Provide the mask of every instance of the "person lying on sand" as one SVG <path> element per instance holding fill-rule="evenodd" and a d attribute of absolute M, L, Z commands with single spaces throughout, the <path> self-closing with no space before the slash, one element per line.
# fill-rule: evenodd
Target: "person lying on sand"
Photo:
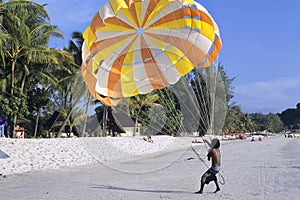
<path fill-rule="evenodd" d="M 143 139 L 146 141 L 153 143 L 153 139 L 152 141 L 151 136 L 150 134 L 147 134 L 147 138 L 144 137 Z"/>
<path fill-rule="evenodd" d="M 198 194 L 202 194 L 203 192 L 204 186 L 205 184 L 209 184 L 212 181 L 214 181 L 216 186 L 216 189 L 214 193 L 215 193 L 221 190 L 220 189 L 216 175 L 220 170 L 221 168 L 220 161 L 221 155 L 219 147 L 220 147 L 220 141 L 216 138 L 214 138 L 211 142 L 210 144 L 206 139 L 202 140 L 207 143 L 210 147 L 211 148 L 208 153 L 207 156 L 207 157 L 210 162 L 211 159 L 211 168 L 210 168 L 202 175 L 201 179 L 200 183 L 201 182 L 200 190 L 194 193 Z"/>

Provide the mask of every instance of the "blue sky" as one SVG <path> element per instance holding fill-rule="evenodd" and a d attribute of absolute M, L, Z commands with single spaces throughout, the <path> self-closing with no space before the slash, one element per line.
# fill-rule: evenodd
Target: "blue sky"
<path fill-rule="evenodd" d="M 256 112 L 267 113 L 271 112 L 274 113 L 281 112 L 288 108 L 295 108 L 297 103 L 300 103 L 300 0 L 294 0 L 277 1 L 271 0 L 253 0 L 249 1 L 233 0 L 198 0 L 211 14 L 219 26 L 223 45 L 218 61 L 223 65 L 229 77 L 236 77 L 233 83 L 234 89 L 234 101 L 241 107 L 244 112 L 252 113 Z M 77 0 L 70 0 L 66 1 L 56 0 L 36 0 L 34 1 L 42 4 L 47 3 L 46 9 L 49 13 L 51 18 L 51 24 L 58 25 L 60 29 L 65 35 L 65 40 L 53 41 L 51 46 L 60 47 L 68 44 L 72 32 L 77 31 L 83 32 L 90 22 L 94 15 L 106 1 L 102 0 L 91 0 L 87 1 Z"/>

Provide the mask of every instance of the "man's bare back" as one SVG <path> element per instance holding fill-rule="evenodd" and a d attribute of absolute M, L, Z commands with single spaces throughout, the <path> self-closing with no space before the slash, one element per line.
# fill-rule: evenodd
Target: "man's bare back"
<path fill-rule="evenodd" d="M 210 152 L 210 156 L 212 157 L 212 167 L 219 167 L 220 165 L 220 150 L 218 149 L 213 148 Z"/>

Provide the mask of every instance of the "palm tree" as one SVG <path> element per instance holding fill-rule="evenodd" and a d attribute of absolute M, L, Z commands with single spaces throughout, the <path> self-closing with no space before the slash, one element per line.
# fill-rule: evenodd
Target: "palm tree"
<path fill-rule="evenodd" d="M 0 24 L 0 45 L 1 47 L 9 40 L 10 36 L 2 29 L 2 24 Z M 3 63 L 5 63 L 5 58 L 3 49 L 1 48 L 0 50 L 0 54 L 2 62 Z"/>
<path fill-rule="evenodd" d="M 2 53 L 7 59 L 9 63 L 7 64 L 11 67 L 10 74 L 10 94 L 12 99 L 16 95 L 14 91 L 16 87 L 16 83 L 20 83 L 19 90 L 22 94 L 23 93 L 26 81 L 30 74 L 36 76 L 38 72 L 43 77 L 47 77 L 41 73 L 42 70 L 34 71 L 35 67 L 39 64 L 39 69 L 51 65 L 59 65 L 60 58 L 70 59 L 70 56 L 66 52 L 55 49 L 49 49 L 47 46 L 49 40 L 52 36 L 63 38 L 63 34 L 58 31 L 57 27 L 49 24 L 50 19 L 47 12 L 44 8 L 44 6 L 30 1 L 13 1 L 11 0 L 1 4 L 2 11 L 1 14 L 0 22 L 3 28 L 4 33 L 8 36 L 7 42 L 2 45 Z M 17 109 L 15 112 L 14 122 L 15 122 L 18 111 Z"/>
<path fill-rule="evenodd" d="M 89 106 L 92 101 L 92 97 L 85 85 L 83 80 L 82 80 L 80 68 L 82 61 L 82 54 L 81 47 L 84 41 L 83 37 L 81 32 L 73 32 L 72 37 L 66 50 L 73 56 L 74 60 L 74 64 L 68 65 L 71 73 L 67 75 L 63 75 L 64 78 L 61 83 L 62 87 L 61 93 L 65 97 L 64 104 L 65 119 L 61 128 L 59 131 L 59 135 L 61 133 L 67 123 L 72 123 L 77 120 L 78 116 L 74 117 L 72 113 L 75 111 L 75 107 L 80 100 L 84 99 L 87 103 L 85 104 L 86 108 L 85 111 L 83 127 L 82 131 L 82 135 L 84 134 L 86 127 L 87 117 L 88 117 L 87 113 Z M 67 108 L 67 104 L 70 105 Z"/>
<path fill-rule="evenodd" d="M 3 45 L 3 49 L 5 56 L 7 56 L 10 62 L 11 66 L 11 95 L 13 96 L 14 92 L 15 82 L 15 71 L 17 63 L 20 58 L 28 56 L 28 51 L 31 45 L 31 40 L 30 33 L 31 31 L 29 25 L 25 23 L 29 21 L 29 16 L 35 15 L 36 22 L 39 19 L 49 19 L 48 15 L 44 8 L 38 4 L 32 2 L 26 1 L 8 1 L 2 5 L 1 25 L 4 27 L 5 33 L 9 35 L 10 37 L 9 41 Z M 35 20 L 32 20 L 33 24 L 35 24 Z"/>
<path fill-rule="evenodd" d="M 77 31 L 72 33 L 72 38 L 69 43 L 68 49 L 67 49 L 69 53 L 71 53 L 73 55 L 75 64 L 78 64 L 76 65 L 80 66 L 82 62 L 82 52 L 81 48 L 84 41 L 83 37 L 81 32 L 80 32 Z"/>
<path fill-rule="evenodd" d="M 241 119 L 242 124 L 241 122 L 242 126 L 243 124 L 243 131 L 247 132 L 251 132 L 255 131 L 255 124 L 252 120 L 249 114 L 246 113 L 246 115 L 245 113 Z"/>
<path fill-rule="evenodd" d="M 135 124 L 133 134 L 133 136 L 135 136 L 136 130 L 138 124 L 139 118 L 139 116 L 142 110 L 145 106 L 147 106 L 151 107 L 158 104 L 156 103 L 160 96 L 154 93 L 148 93 L 150 94 L 140 95 L 134 96 L 129 99 L 129 109 L 131 116 L 134 116 L 135 120 Z"/>
<path fill-rule="evenodd" d="M 63 111 L 66 117 L 61 128 L 60 127 L 59 133 L 60 135 L 64 127 L 68 122 L 73 123 L 74 120 L 76 120 L 72 115 L 73 112 L 76 105 L 82 98 L 82 97 L 87 95 L 87 93 L 82 93 L 82 91 L 86 91 L 85 87 L 84 82 L 81 77 L 80 66 L 82 62 L 81 54 L 82 54 L 81 48 L 83 41 L 82 33 L 78 32 L 74 32 L 68 46 L 65 50 L 73 56 L 74 63 L 68 63 L 69 72 L 67 73 L 61 74 L 62 78 L 60 83 L 61 87 L 60 91 L 64 99 L 63 104 Z"/>
<path fill-rule="evenodd" d="M 4 1 L 0 0 L 0 46 L 2 47 L 8 40 L 10 36 L 6 33 L 6 29 L 5 28 L 2 24 L 3 18 L 3 14 L 5 10 L 4 9 L 3 2 Z M 0 55 L 2 59 L 3 64 L 5 62 L 4 57 L 4 52 L 2 48 L 0 50 Z"/>

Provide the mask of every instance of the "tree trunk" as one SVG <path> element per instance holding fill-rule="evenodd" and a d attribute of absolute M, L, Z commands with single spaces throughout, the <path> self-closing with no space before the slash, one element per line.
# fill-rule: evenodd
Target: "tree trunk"
<path fill-rule="evenodd" d="M 62 113 L 58 113 L 58 115 L 55 120 L 50 127 L 50 131 L 51 129 L 52 131 L 53 125 L 55 125 L 61 114 Z"/>
<path fill-rule="evenodd" d="M 72 137 L 71 136 L 72 131 L 73 127 L 73 124 L 70 124 L 69 131 L 69 133 L 67 133 L 68 138 Z"/>
<path fill-rule="evenodd" d="M 13 102 L 14 90 L 15 84 L 14 86 L 15 73 L 15 69 L 16 61 L 13 57 L 12 61 L 11 72 L 11 103 Z M 13 122 L 14 126 L 16 126 L 17 116 L 17 115 L 12 114 L 13 116 Z M 13 137 L 15 137 L 15 130 L 13 127 Z"/>
<path fill-rule="evenodd" d="M 17 126 L 16 121 L 17 123 L 17 115 L 14 115 L 13 120 L 13 125 L 16 126 Z M 13 138 L 16 136 L 15 129 L 13 126 Z"/>
<path fill-rule="evenodd" d="M 138 123 L 138 117 L 137 115 L 135 122 L 133 133 L 133 136 L 136 136 L 136 131 Z"/>
<path fill-rule="evenodd" d="M 104 105 L 103 114 L 103 121 L 102 119 L 103 124 L 103 128 L 102 137 L 105 137 L 106 136 L 106 132 L 107 120 L 107 108 L 109 107 L 105 106 Z"/>
<path fill-rule="evenodd" d="M 62 131 L 67 123 L 67 122 L 72 114 L 75 107 L 74 105 L 76 105 L 79 101 L 81 99 L 81 95 L 80 97 L 78 97 L 72 106 L 69 112 L 62 125 L 58 132 L 58 136 L 56 137 L 60 137 L 62 132 Z"/>
<path fill-rule="evenodd" d="M 143 106 L 142 105 L 138 112 L 136 116 L 135 125 L 134 124 L 133 136 L 136 136 L 136 130 L 138 122 L 139 114 L 140 113 Z"/>
<path fill-rule="evenodd" d="M 21 93 L 23 93 L 25 85 L 26 80 L 26 76 L 27 77 L 25 73 L 24 74 L 24 75 L 22 79 L 21 88 Z"/>
<path fill-rule="evenodd" d="M 15 59 L 12 59 L 11 74 L 11 98 L 13 96 L 14 92 L 14 86 L 15 72 L 15 67 L 16 63 Z"/>
<path fill-rule="evenodd" d="M 88 98 L 86 108 L 86 113 L 85 111 L 86 115 L 86 116 L 84 120 L 83 128 L 81 137 L 83 137 L 85 132 L 86 126 L 88 116 L 88 112 L 91 96 L 90 92 L 88 95 Z"/>
<path fill-rule="evenodd" d="M 40 114 L 41 109 L 39 108 L 38 108 L 36 120 L 35 127 L 34 136 L 36 139 L 38 127 Z"/>

